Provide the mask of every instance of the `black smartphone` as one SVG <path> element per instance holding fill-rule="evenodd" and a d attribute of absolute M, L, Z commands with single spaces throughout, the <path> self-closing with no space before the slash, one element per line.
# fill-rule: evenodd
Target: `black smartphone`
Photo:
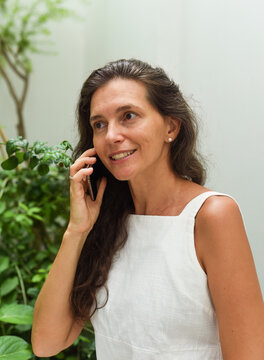
<path fill-rule="evenodd" d="M 101 162 L 101 161 L 96 154 L 96 156 L 97 160 L 95 164 L 92 165 L 93 169 L 93 173 L 91 175 L 87 176 L 86 175 L 87 187 L 87 194 L 91 197 L 91 201 L 92 199 L 94 201 L 96 198 L 99 185 L 99 181 L 105 174 L 105 168 Z"/>
<path fill-rule="evenodd" d="M 87 193 L 91 198 L 91 199 L 93 202 L 96 198 L 97 194 L 97 190 L 95 185 L 94 182 L 91 181 L 91 175 L 87 175 L 89 176 L 86 176 L 87 186 Z"/>

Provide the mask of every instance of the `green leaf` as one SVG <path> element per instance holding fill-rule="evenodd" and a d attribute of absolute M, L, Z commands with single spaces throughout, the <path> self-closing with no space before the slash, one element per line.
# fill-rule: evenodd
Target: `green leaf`
<path fill-rule="evenodd" d="M 10 218 L 14 218 L 16 215 L 12 210 L 9 210 L 5 211 L 3 215 L 3 219 L 8 220 L 10 220 Z"/>
<path fill-rule="evenodd" d="M 40 142 L 38 142 L 38 141 L 34 143 L 33 148 L 35 153 L 38 154 L 44 152 L 46 148 L 46 145 L 44 143 Z"/>
<path fill-rule="evenodd" d="M 16 219 L 16 221 L 21 223 L 22 224 L 24 223 L 22 222 L 30 224 L 32 223 L 31 220 L 26 216 L 28 215 L 22 214 L 18 214 L 16 217 L 15 221 Z"/>
<path fill-rule="evenodd" d="M 30 349 L 30 345 L 23 339 L 16 336 L 0 336 L 0 359 L 3 360 L 27 360 L 31 358 L 32 357 L 32 353 Z"/>
<path fill-rule="evenodd" d="M 33 307 L 28 305 L 21 304 L 17 304 L 13 303 L 15 304 L 7 304 L 0 307 L 0 321 L 8 323 L 17 324 L 22 324 L 26 325 L 28 324 L 32 324 L 33 314 Z"/>
<path fill-rule="evenodd" d="M 38 22 L 41 23 L 45 23 L 48 19 L 48 14 L 41 14 L 38 19 Z"/>
<path fill-rule="evenodd" d="M 16 277 L 12 277 L 14 278 L 9 278 L 2 282 L 0 288 L 0 295 L 3 296 L 7 295 L 8 294 L 14 290 L 18 285 L 18 278 Z"/>
<path fill-rule="evenodd" d="M 14 156 L 9 157 L 7 160 L 6 160 L 1 163 L 2 168 L 5 170 L 11 170 L 16 168 L 18 164 L 19 163 L 17 158 Z"/>
<path fill-rule="evenodd" d="M 39 161 L 39 159 L 35 156 L 34 156 L 30 158 L 29 168 L 32 169 L 38 165 Z"/>
<path fill-rule="evenodd" d="M 46 269 L 40 268 L 39 270 L 38 268 L 38 273 L 39 273 L 42 274 L 40 273 L 44 274 L 48 271 Z"/>
<path fill-rule="evenodd" d="M 35 298 L 37 298 L 38 292 L 39 294 L 39 289 L 38 289 L 34 287 L 35 288 L 28 288 L 27 290 L 27 294 Z"/>
<path fill-rule="evenodd" d="M 69 149 L 73 150 L 73 149 L 70 143 L 66 140 L 65 140 L 58 145 L 63 149 L 67 150 Z"/>
<path fill-rule="evenodd" d="M 44 250 L 42 252 L 38 252 L 35 257 L 35 258 L 37 261 L 41 261 L 46 258 L 48 257 L 48 252 Z"/>
<path fill-rule="evenodd" d="M 22 214 L 18 214 L 15 219 L 17 223 L 20 223 L 25 229 L 28 225 L 29 227 L 33 225 L 33 222 L 31 218 L 26 215 Z"/>
<path fill-rule="evenodd" d="M 20 207 L 27 212 L 29 209 L 26 205 L 20 202 L 19 201 L 19 205 L 18 203 L 19 207 Z"/>
<path fill-rule="evenodd" d="M 11 139 L 7 141 L 6 145 L 6 149 L 8 156 L 12 155 L 17 149 L 18 151 L 18 149 L 15 143 L 15 139 Z"/>
<path fill-rule="evenodd" d="M 28 140 L 24 139 L 23 138 L 21 146 L 26 150 L 27 150 L 29 144 Z"/>
<path fill-rule="evenodd" d="M 32 326 L 31 324 L 26 325 L 20 324 L 19 325 L 15 325 L 14 328 L 15 328 L 17 332 L 22 333 L 24 333 L 31 330 Z"/>
<path fill-rule="evenodd" d="M 9 266 L 9 258 L 7 257 L 1 256 L 0 259 L 0 273 L 7 269 Z"/>
<path fill-rule="evenodd" d="M 44 276 L 39 274 L 37 274 L 32 277 L 32 282 L 34 283 L 41 282 L 43 280 Z"/>
<path fill-rule="evenodd" d="M 49 152 L 45 153 L 42 159 L 42 163 L 44 163 L 48 165 L 52 163 L 53 161 L 53 153 Z"/>
<path fill-rule="evenodd" d="M 32 63 L 30 59 L 28 58 L 24 58 L 23 61 L 23 65 L 27 73 L 28 71 L 28 73 L 32 72 Z M 30 42 L 26 41 L 22 43 L 23 45 L 23 47 L 28 48 L 29 48 L 30 44 Z"/>
<path fill-rule="evenodd" d="M 44 222 L 44 218 L 42 216 L 38 215 L 30 214 L 31 217 L 37 220 L 42 221 Z"/>
<path fill-rule="evenodd" d="M 29 152 L 31 151 L 28 151 L 24 153 L 24 159 L 25 161 L 29 159 L 31 153 Z"/>
<path fill-rule="evenodd" d="M 71 163 L 70 159 L 66 158 L 63 160 L 63 162 L 65 167 L 68 168 L 71 164 Z"/>
<path fill-rule="evenodd" d="M 40 175 L 42 175 L 42 176 L 47 174 L 49 171 L 49 166 L 45 164 L 40 164 L 37 169 Z"/>
<path fill-rule="evenodd" d="M 24 160 L 24 152 L 18 151 L 17 150 L 15 156 L 18 160 L 18 162 L 19 164 L 23 162 Z"/>

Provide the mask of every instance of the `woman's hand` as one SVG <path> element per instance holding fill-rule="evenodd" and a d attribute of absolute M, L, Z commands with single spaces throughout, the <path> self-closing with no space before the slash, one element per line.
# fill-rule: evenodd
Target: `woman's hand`
<path fill-rule="evenodd" d="M 99 187 L 96 199 L 92 201 L 89 195 L 86 194 L 87 189 L 86 176 L 91 175 L 93 171 L 92 165 L 97 161 L 95 156 L 96 152 L 94 148 L 92 148 L 87 150 L 71 165 L 70 170 L 71 181 L 70 188 L 70 218 L 67 230 L 71 232 L 83 234 L 88 233 L 92 228 L 98 217 L 107 181 L 106 178 L 102 178 Z M 88 168 L 84 168 L 85 165 L 91 166 Z"/>

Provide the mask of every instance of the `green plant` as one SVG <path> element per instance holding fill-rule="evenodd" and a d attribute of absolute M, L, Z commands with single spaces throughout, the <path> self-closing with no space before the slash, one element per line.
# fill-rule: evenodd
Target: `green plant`
<path fill-rule="evenodd" d="M 20 137 L 7 141 L 5 147 L 8 158 L 1 162 L 2 169 L 0 173 L 0 309 L 0 358 L 7 360 L 26 360 L 34 357 L 30 344 L 30 339 L 33 308 L 38 294 L 45 280 L 58 249 L 69 218 L 69 190 L 68 169 L 71 163 L 71 157 L 67 154 L 72 148 L 68 141 L 64 141 L 58 145 L 50 147 L 45 143 L 37 141 L 31 146 L 26 139 Z M 95 359 L 94 336 L 91 325 L 87 324 L 82 333 L 72 346 L 53 358 L 70 360 L 85 359 Z M 14 352 L 10 354 L 11 344 Z"/>

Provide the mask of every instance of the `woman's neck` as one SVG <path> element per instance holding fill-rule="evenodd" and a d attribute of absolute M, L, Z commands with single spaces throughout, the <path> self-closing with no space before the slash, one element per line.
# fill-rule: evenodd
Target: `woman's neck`
<path fill-rule="evenodd" d="M 177 175 L 168 167 L 160 171 L 156 171 L 149 175 L 141 176 L 140 178 L 129 180 L 129 185 L 135 208 L 135 214 L 150 215 L 165 215 L 166 213 L 170 213 L 170 209 L 177 208 L 180 204 L 180 194 L 188 181 Z"/>

